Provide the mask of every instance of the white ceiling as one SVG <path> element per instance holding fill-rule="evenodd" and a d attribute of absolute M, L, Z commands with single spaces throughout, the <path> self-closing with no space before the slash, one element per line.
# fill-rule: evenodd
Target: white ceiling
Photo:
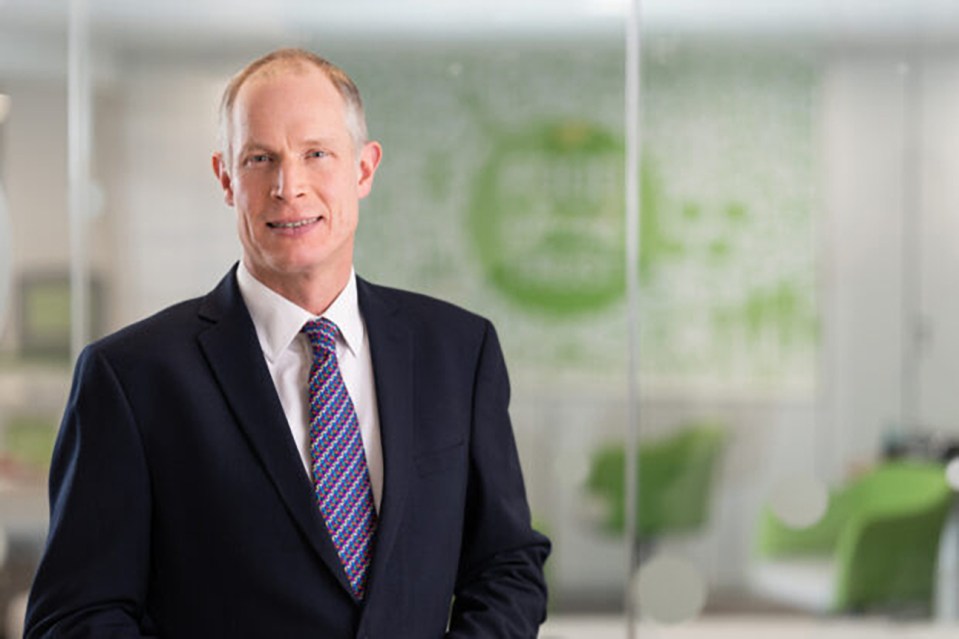
<path fill-rule="evenodd" d="M 225 34 L 270 31 L 307 30 L 405 34 L 448 33 L 452 35 L 506 30 L 531 31 L 618 29 L 622 25 L 630 0 L 166 0 L 151 2 L 140 0 L 0 0 L 0 30 L 5 24 L 63 24 L 72 1 L 88 6 L 93 25 L 133 35 L 173 34 L 201 29 Z M 959 0 L 639 0 L 644 27 L 649 30 L 689 30 L 723 33 L 813 32 L 831 34 L 909 35 L 918 32 L 959 34 Z"/>
<path fill-rule="evenodd" d="M 122 59 L 133 51 L 168 57 L 179 55 L 211 62 L 211 55 L 284 42 L 309 44 L 319 39 L 366 46 L 387 39 L 456 39 L 539 38 L 576 47 L 576 38 L 596 35 L 612 43 L 621 43 L 630 0 L 49 0 L 0 0 L 0 72 L 14 70 L 20 74 L 65 73 L 67 24 L 70 7 L 87 6 L 95 55 Z M 808 38 L 855 45 L 899 46 L 902 42 L 959 46 L 959 0 L 640 0 L 643 37 L 689 33 L 737 42 L 777 42 Z"/>

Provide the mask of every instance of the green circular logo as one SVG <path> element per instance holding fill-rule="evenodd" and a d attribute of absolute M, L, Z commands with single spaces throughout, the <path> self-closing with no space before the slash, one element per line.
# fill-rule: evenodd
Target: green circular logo
<path fill-rule="evenodd" d="M 580 121 L 564 121 L 533 128 L 514 135 L 502 136 L 475 181 L 470 214 L 471 235 L 488 278 L 501 293 L 525 308 L 563 315 L 597 309 L 623 296 L 625 283 L 623 144 L 599 127 Z"/>

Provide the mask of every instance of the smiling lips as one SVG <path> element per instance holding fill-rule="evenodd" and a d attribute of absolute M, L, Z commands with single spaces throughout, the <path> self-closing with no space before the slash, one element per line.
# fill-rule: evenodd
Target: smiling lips
<path fill-rule="evenodd" d="M 295 221 L 287 222 L 266 222 L 267 226 L 274 229 L 297 229 L 320 221 L 322 216 L 317 216 L 315 217 L 307 218 Z"/>

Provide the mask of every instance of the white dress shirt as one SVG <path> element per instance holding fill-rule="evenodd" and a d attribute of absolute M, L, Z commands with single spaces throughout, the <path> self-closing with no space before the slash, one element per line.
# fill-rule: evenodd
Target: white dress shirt
<path fill-rule="evenodd" d="M 252 318 L 260 345 L 289 426 L 306 471 L 310 476 L 310 452 L 308 394 L 308 380 L 313 354 L 307 338 L 301 331 L 304 323 L 317 317 L 269 288 L 254 277 L 241 261 L 237 270 L 237 280 L 241 294 Z M 362 437 L 376 509 L 380 509 L 383 480 L 382 449 L 374 380 L 368 335 L 358 304 L 355 272 L 351 271 L 347 285 L 322 315 L 337 325 L 339 332 L 336 341 L 336 352 L 341 374 L 353 403 Z"/>

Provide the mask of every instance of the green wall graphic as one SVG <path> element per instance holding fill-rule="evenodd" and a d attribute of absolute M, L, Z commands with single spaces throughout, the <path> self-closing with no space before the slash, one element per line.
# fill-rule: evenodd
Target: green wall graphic
<path fill-rule="evenodd" d="M 469 220 L 471 236 L 490 282 L 507 297 L 530 311 L 565 315 L 602 308 L 622 297 L 625 289 L 625 264 L 622 165 L 622 144 L 613 135 L 588 122 L 569 120 L 532 126 L 515 134 L 500 133 L 488 160 L 475 179 Z"/>
<path fill-rule="evenodd" d="M 497 45 L 495 52 L 451 45 L 447 55 L 410 50 L 402 79 L 375 59 L 349 64 L 361 85 L 378 87 L 366 97 L 372 134 L 383 141 L 386 152 L 373 193 L 363 206 L 357 264 L 361 275 L 449 298 L 494 319 L 510 358 L 523 362 L 522 372 L 542 380 L 561 373 L 617 380 L 625 366 L 624 141 L 621 50 L 597 46 L 578 49 Z M 815 377 L 817 322 L 814 226 L 818 197 L 812 102 L 817 92 L 815 62 L 791 55 L 686 50 L 645 55 L 643 99 L 639 282 L 642 379 L 748 388 L 809 385 Z"/>

